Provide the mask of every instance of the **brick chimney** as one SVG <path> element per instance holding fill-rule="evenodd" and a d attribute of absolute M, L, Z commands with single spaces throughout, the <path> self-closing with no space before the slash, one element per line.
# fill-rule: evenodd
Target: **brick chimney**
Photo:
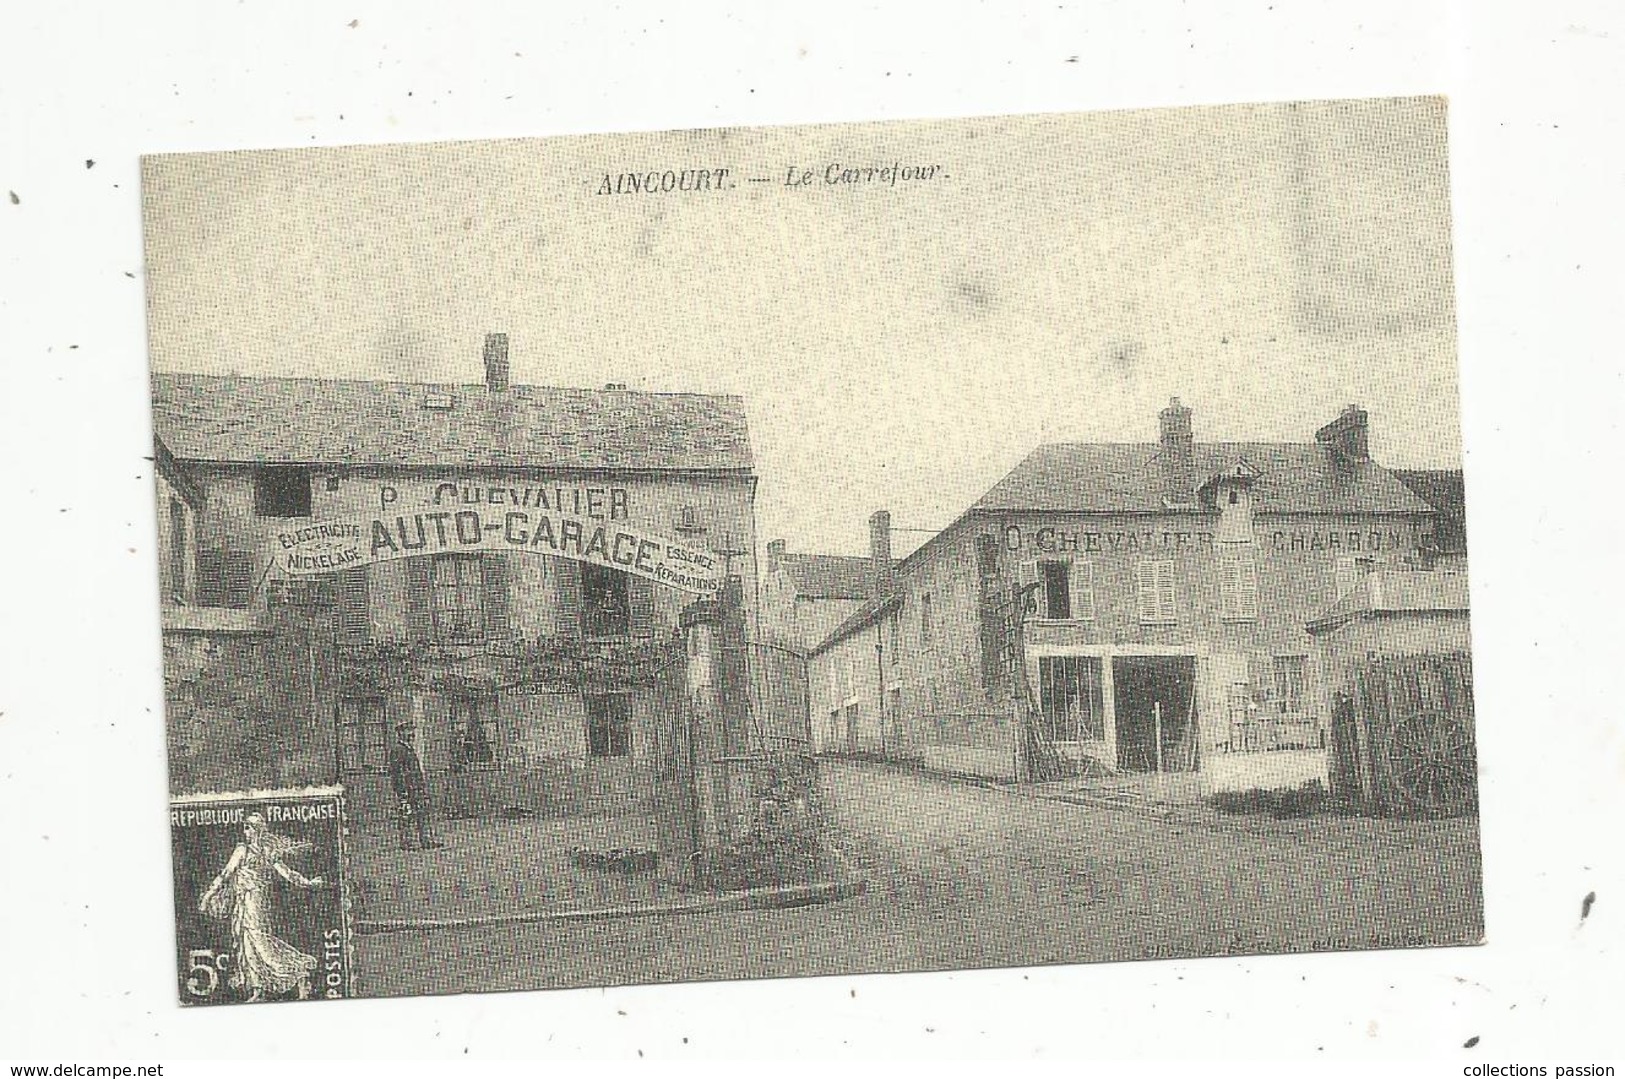
<path fill-rule="evenodd" d="M 1181 403 L 1179 397 L 1172 397 L 1168 406 L 1159 412 L 1161 455 L 1164 472 L 1164 503 L 1170 506 L 1187 506 L 1195 504 L 1195 490 L 1192 411 Z"/>
<path fill-rule="evenodd" d="M 873 597 L 878 599 L 890 595 L 894 589 L 895 578 L 891 542 L 891 519 L 888 510 L 878 510 L 869 517 L 870 547 L 870 574 Z"/>
<path fill-rule="evenodd" d="M 507 392 L 510 382 L 509 343 L 507 333 L 487 333 L 483 350 L 486 386 L 489 392 L 496 393 Z"/>
<path fill-rule="evenodd" d="M 1369 459 L 1368 434 L 1368 413 L 1357 405 L 1347 405 L 1338 417 L 1318 430 L 1315 435 L 1316 441 L 1330 446 L 1337 456 L 1350 463 L 1363 461 Z"/>
<path fill-rule="evenodd" d="M 769 542 L 767 546 L 767 563 L 766 567 L 769 574 L 775 573 L 781 564 L 786 551 L 786 541 L 782 539 L 776 539 Z"/>

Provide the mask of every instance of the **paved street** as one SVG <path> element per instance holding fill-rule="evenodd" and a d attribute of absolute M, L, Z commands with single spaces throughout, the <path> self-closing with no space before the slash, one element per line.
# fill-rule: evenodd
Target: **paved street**
<path fill-rule="evenodd" d="M 824 906 L 775 911 L 367 936 L 357 941 L 365 993 L 370 995 L 1032 964 L 1322 948 L 1467 943 L 1481 936 L 1480 861 L 1476 820 L 1404 822 L 1324 817 L 1303 821 L 1225 818 L 1194 808 L 1172 819 L 1040 800 L 872 764 L 825 761 L 820 782 L 836 840 L 871 880 L 867 895 Z"/>

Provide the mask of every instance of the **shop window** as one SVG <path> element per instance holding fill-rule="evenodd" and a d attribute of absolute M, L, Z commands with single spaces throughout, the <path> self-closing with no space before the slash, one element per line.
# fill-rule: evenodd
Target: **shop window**
<path fill-rule="evenodd" d="M 1171 624 L 1177 622 L 1175 579 L 1175 563 L 1171 560 L 1145 560 L 1136 565 L 1136 585 L 1139 621 L 1146 624 Z"/>
<path fill-rule="evenodd" d="M 1221 618 L 1231 621 L 1250 621 L 1258 618 L 1256 563 L 1253 552 L 1249 550 L 1224 553 L 1219 557 Z"/>
<path fill-rule="evenodd" d="M 453 768 L 474 769 L 497 767 L 499 761 L 499 737 L 496 699 L 491 697 L 452 697 L 450 701 L 449 755 Z"/>
<path fill-rule="evenodd" d="M 387 769 L 388 729 L 383 698 L 341 698 L 338 703 L 338 721 L 339 763 L 341 772 L 349 774 L 382 772 Z"/>
<path fill-rule="evenodd" d="M 1063 561 L 1041 561 L 1039 565 L 1043 599 L 1043 618 L 1057 620 L 1068 620 L 1072 618 L 1072 604 L 1070 582 L 1070 565 Z"/>
<path fill-rule="evenodd" d="M 437 640 L 455 642 L 477 641 L 484 637 L 484 585 L 483 562 L 479 555 L 441 555 L 433 557 L 431 587 L 433 628 Z"/>
<path fill-rule="evenodd" d="M 286 518 L 311 516 L 311 474 L 309 469 L 296 467 L 265 467 L 257 470 L 254 479 L 255 515 L 261 517 Z"/>
<path fill-rule="evenodd" d="M 629 635 L 631 631 L 631 610 L 628 575 L 621 571 L 591 563 L 582 563 L 581 570 L 584 628 L 586 637 L 616 637 Z"/>
<path fill-rule="evenodd" d="M 587 697 L 587 739 L 589 756 L 599 758 L 624 757 L 630 754 L 631 729 L 631 697 L 625 694 Z"/>
<path fill-rule="evenodd" d="M 1047 656 L 1039 658 L 1041 729 L 1048 740 L 1056 742 L 1074 742 L 1104 739 L 1104 730 L 1101 661 L 1098 657 L 1076 656 Z"/>

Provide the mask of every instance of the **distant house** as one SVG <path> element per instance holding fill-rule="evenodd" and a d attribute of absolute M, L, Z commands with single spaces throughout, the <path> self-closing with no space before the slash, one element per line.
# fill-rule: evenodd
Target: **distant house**
<path fill-rule="evenodd" d="M 874 594 L 875 569 L 872 558 L 787 552 L 785 540 L 778 539 L 768 543 L 760 613 L 761 630 L 766 640 L 805 652 L 825 638 Z"/>

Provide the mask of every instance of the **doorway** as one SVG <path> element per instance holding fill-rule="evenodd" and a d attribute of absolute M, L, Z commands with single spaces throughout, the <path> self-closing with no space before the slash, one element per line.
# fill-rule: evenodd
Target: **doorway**
<path fill-rule="evenodd" d="M 1118 770 L 1132 773 L 1195 772 L 1197 768 L 1195 656 L 1118 656 L 1112 661 Z"/>

